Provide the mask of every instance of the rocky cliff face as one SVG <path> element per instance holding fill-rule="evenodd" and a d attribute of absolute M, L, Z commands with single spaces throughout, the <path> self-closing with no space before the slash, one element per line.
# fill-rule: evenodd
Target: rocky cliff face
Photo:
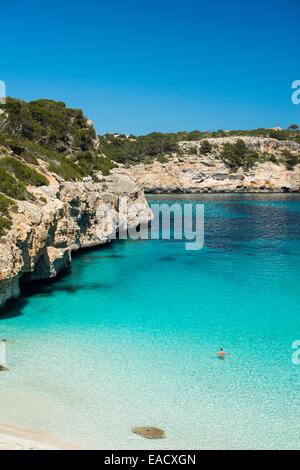
<path fill-rule="evenodd" d="M 23 201 L 17 201 L 17 209 L 11 213 L 13 221 L 13 227 L 5 236 L 0 239 L 0 309 L 10 300 L 19 295 L 19 279 L 32 280 L 50 278 L 55 276 L 61 271 L 66 268 L 71 261 L 71 254 L 78 249 L 100 245 L 108 242 L 113 231 L 112 218 L 118 220 L 120 201 L 126 198 L 127 204 L 127 211 L 125 215 L 129 226 L 136 226 L 140 223 L 151 219 L 151 212 L 142 190 L 130 173 L 126 169 L 116 168 L 105 179 L 100 173 L 101 182 L 96 183 L 89 177 L 80 182 L 67 182 L 55 174 L 47 172 L 47 176 L 50 181 L 50 186 L 34 187 L 29 188 L 36 198 L 35 202 Z"/>
<path fill-rule="evenodd" d="M 145 191 L 149 193 L 196 192 L 278 192 L 298 192 L 300 188 L 300 165 L 295 166 L 292 172 L 287 170 L 285 165 L 279 162 L 275 163 L 268 161 L 257 163 L 250 169 L 239 168 L 238 170 L 232 171 L 227 164 L 220 159 L 220 153 L 226 143 L 234 144 L 239 139 L 243 139 L 248 148 L 256 151 L 262 155 L 266 153 L 280 159 L 284 150 L 296 153 L 300 151 L 300 145 L 294 142 L 277 140 L 268 138 L 244 137 L 227 137 L 223 138 L 207 139 L 213 148 L 208 155 L 200 155 L 201 141 L 187 142 L 180 142 L 181 155 L 175 154 L 168 157 L 168 162 L 164 163 L 155 162 L 147 165 L 140 164 L 133 167 L 133 173 Z M 190 155 L 192 147 L 198 155 Z"/>

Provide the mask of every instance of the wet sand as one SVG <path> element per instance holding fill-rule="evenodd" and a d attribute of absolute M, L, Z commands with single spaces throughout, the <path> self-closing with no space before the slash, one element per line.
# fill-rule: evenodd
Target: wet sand
<path fill-rule="evenodd" d="M 0 424 L 0 450 L 81 450 L 78 446 L 64 442 L 58 439 L 40 432 L 20 429 L 6 424 Z"/>

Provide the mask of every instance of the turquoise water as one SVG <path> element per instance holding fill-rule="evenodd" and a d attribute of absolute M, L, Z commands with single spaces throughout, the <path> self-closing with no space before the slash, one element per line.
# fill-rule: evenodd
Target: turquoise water
<path fill-rule="evenodd" d="M 1 373 L 0 421 L 49 433 L 86 447 L 113 449 L 272 449 L 299 449 L 300 435 L 299 419 L 300 367 L 292 363 L 292 342 L 300 338 L 300 196 L 282 195 L 271 196 L 181 196 L 179 204 L 201 202 L 205 203 L 205 247 L 199 251 L 185 251 L 184 241 L 170 240 L 116 241 L 104 248 L 83 253 L 75 258 L 68 273 L 53 283 L 36 285 L 23 299 L 15 303 L 0 322 L 0 336 L 14 339 L 7 352 L 9 372 Z M 144 425 L 158 426 L 166 431 L 167 439 L 150 441 L 130 433 L 130 427 Z M 211 356 L 222 347 L 233 356 L 223 362 Z M 171 204 L 175 196 L 163 200 Z"/>

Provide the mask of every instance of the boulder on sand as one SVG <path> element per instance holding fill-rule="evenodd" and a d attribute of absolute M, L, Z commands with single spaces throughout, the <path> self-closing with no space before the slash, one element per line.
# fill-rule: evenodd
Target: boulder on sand
<path fill-rule="evenodd" d="M 164 431 L 160 429 L 153 427 L 134 427 L 136 428 L 132 428 L 132 432 L 140 435 L 146 438 L 151 439 L 159 439 L 164 438 L 166 437 Z"/>

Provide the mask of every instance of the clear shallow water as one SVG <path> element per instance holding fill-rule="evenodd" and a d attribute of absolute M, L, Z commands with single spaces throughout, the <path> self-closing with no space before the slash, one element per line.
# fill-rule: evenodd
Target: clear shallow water
<path fill-rule="evenodd" d="M 8 346 L 8 373 L 0 374 L 0 421 L 47 432 L 86 447 L 113 449 L 290 448 L 299 449 L 300 435 L 299 419 L 300 367 L 292 364 L 292 342 L 300 337 L 299 297 L 300 291 L 300 197 L 290 195 L 266 196 L 199 196 L 205 205 L 205 246 L 201 251 L 186 252 L 183 241 L 150 240 L 146 241 L 117 241 L 108 247 L 84 253 L 75 258 L 68 274 L 51 284 L 38 286 L 23 299 L 13 305 L 7 315 L 0 320 L 0 336 L 14 338 L 16 342 Z M 130 427 L 151 425 L 163 428 L 167 436 L 165 440 L 149 441 L 130 433 Z M 221 346 L 233 356 L 224 362 L 211 357 Z M 197 201 L 197 196 L 180 196 L 182 205 L 188 200 Z M 173 202 L 175 198 L 168 196 L 164 201 Z"/>

